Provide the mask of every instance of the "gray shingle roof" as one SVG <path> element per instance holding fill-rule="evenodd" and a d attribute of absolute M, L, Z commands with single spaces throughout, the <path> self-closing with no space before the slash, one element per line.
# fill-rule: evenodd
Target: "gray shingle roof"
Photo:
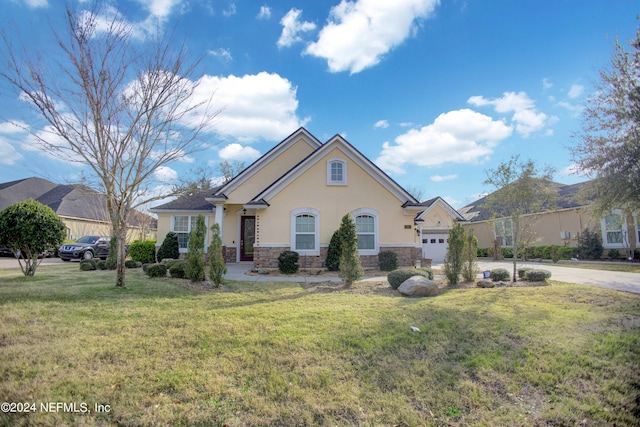
<path fill-rule="evenodd" d="M 216 192 L 217 188 L 199 191 L 191 195 L 183 196 L 164 204 L 152 208 L 151 211 L 162 210 L 174 210 L 197 211 L 201 211 L 212 212 L 214 208 L 214 205 L 204 199 L 212 196 Z"/>

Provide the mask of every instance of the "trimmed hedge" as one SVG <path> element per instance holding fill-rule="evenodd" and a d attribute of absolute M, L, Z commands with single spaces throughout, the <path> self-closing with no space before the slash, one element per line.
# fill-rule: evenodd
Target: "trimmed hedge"
<path fill-rule="evenodd" d="M 491 278 L 494 282 L 506 280 L 510 279 L 510 275 L 509 271 L 503 268 L 497 268 L 491 270 Z"/>
<path fill-rule="evenodd" d="M 578 248 L 567 246 L 542 246 L 530 247 L 520 251 L 519 256 L 521 259 L 524 253 L 526 259 L 535 259 L 535 258 L 555 260 L 569 260 L 574 257 L 575 257 L 578 252 Z M 477 253 L 479 257 L 493 257 L 493 248 L 478 248 Z M 513 252 L 512 248 L 501 248 L 503 258 L 513 258 Z"/>
<path fill-rule="evenodd" d="M 396 253 L 392 251 L 382 251 L 378 253 L 379 263 L 379 267 L 381 271 L 392 271 L 397 269 L 399 264 L 398 257 Z"/>
<path fill-rule="evenodd" d="M 144 263 L 153 263 L 155 260 L 155 241 L 146 241 L 144 242 L 136 241 L 130 244 L 129 250 L 129 254 L 130 258 L 134 261 L 138 261 Z"/>
<path fill-rule="evenodd" d="M 137 268 L 138 266 L 138 262 L 133 260 L 126 260 L 125 263 L 125 267 L 128 268 Z"/>
<path fill-rule="evenodd" d="M 178 260 L 171 262 L 169 267 L 168 269 L 170 274 L 172 278 L 185 278 L 185 270 L 186 262 L 183 260 Z M 167 265 L 169 264 L 164 264 Z"/>
<path fill-rule="evenodd" d="M 105 260 L 100 260 L 96 262 L 96 266 L 98 270 L 105 270 L 107 269 L 107 265 Z"/>
<path fill-rule="evenodd" d="M 393 271 L 388 274 L 387 279 L 389 283 L 393 289 L 397 289 L 402 283 L 411 277 L 416 276 L 421 276 L 433 280 L 434 276 L 432 270 L 428 268 L 416 268 L 412 269 L 402 269 Z"/>
<path fill-rule="evenodd" d="M 533 268 L 527 267 L 521 267 L 517 269 L 518 278 L 523 279 L 525 278 L 527 273 L 532 270 L 533 270 Z"/>
<path fill-rule="evenodd" d="M 285 274 L 289 274 L 296 273 L 299 268 L 298 262 L 299 258 L 299 253 L 292 251 L 283 251 L 278 258 L 278 268 L 281 273 Z"/>
<path fill-rule="evenodd" d="M 80 266 L 79 266 L 81 271 L 89 271 L 96 270 L 97 268 L 97 264 L 95 260 L 91 259 L 89 260 L 83 260 L 80 262 Z"/>
<path fill-rule="evenodd" d="M 167 269 L 167 264 L 157 263 L 156 264 L 152 264 L 148 265 L 147 269 L 147 273 L 151 278 L 158 277 L 166 277 Z"/>
<path fill-rule="evenodd" d="M 551 277 L 551 272 L 547 270 L 539 269 L 532 269 L 527 272 L 525 276 L 525 280 L 529 281 L 538 282 L 545 282 L 546 280 L 547 279 Z"/>

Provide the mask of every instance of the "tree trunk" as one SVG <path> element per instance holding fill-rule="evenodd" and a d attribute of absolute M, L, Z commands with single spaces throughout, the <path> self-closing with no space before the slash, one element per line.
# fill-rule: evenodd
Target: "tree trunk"
<path fill-rule="evenodd" d="M 121 224 L 119 224 L 119 229 L 117 233 L 117 246 L 116 283 L 116 287 L 126 287 L 125 276 L 125 261 L 126 255 L 125 251 L 126 233 L 126 220 L 124 226 Z"/>

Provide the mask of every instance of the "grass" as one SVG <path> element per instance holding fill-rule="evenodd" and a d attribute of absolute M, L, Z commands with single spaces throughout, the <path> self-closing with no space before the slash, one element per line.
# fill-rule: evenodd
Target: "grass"
<path fill-rule="evenodd" d="M 76 263 L 42 267 L 35 278 L 25 280 L 18 271 L 0 271 L 0 401 L 37 403 L 35 413 L 0 413 L 0 425 L 82 425 L 343 426 L 466 426 L 470 425 L 539 426 L 548 425 L 631 426 L 640 424 L 640 296 L 597 288 L 559 283 L 542 287 L 449 290 L 434 298 L 410 299 L 372 291 L 375 287 L 360 283 L 347 291 L 334 284 L 309 288 L 296 283 L 226 283 L 223 291 L 205 292 L 187 288 L 170 279 L 150 280 L 137 271 L 128 271 L 128 288 L 116 290 L 112 271 L 80 272 Z M 41 412 L 40 402 L 86 403 L 88 412 Z M 96 403 L 109 411 L 95 412 Z"/>

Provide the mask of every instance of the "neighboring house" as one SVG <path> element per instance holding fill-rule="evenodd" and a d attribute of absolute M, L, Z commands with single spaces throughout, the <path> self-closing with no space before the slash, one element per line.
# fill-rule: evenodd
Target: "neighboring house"
<path fill-rule="evenodd" d="M 226 262 L 252 261 L 255 267 L 277 267 L 277 258 L 282 251 L 291 250 L 299 253 L 301 267 L 323 267 L 332 234 L 338 229 L 342 216 L 350 212 L 357 226 L 359 253 L 364 267 L 377 267 L 379 251 L 390 250 L 397 253 L 401 265 L 412 265 L 423 259 L 422 233 L 445 231 L 459 215 L 440 198 L 422 204 L 338 134 L 322 144 L 304 128 L 300 128 L 265 154 L 227 183 L 215 189 L 184 197 L 151 209 L 158 217 L 158 245 L 170 230 L 178 234 L 181 252 L 187 252 L 188 234 L 195 225 L 196 215 L 203 214 L 208 231 L 206 241 L 210 242 L 210 228 L 214 222 L 221 225 Z"/>
<path fill-rule="evenodd" d="M 640 249 L 640 216 L 636 213 L 625 216 L 621 210 L 614 210 L 603 217 L 597 217 L 589 208 L 589 203 L 581 195 L 581 191 L 589 182 L 570 185 L 556 184 L 557 196 L 555 209 L 524 216 L 524 221 L 530 228 L 532 239 L 531 246 L 547 246 L 552 245 L 577 247 L 580 234 L 586 228 L 600 233 L 606 256 L 608 249 L 616 249 L 622 254 L 627 250 Z M 484 207 L 486 196 L 458 210 L 467 221 L 464 226 L 471 229 L 478 238 L 479 248 L 492 248 L 496 245 L 503 247 L 513 247 L 513 231 L 510 218 L 494 218 L 491 212 Z"/>
<path fill-rule="evenodd" d="M 64 185 L 56 184 L 41 178 L 34 177 L 0 184 L 0 211 L 12 204 L 29 199 L 33 199 L 51 208 L 62 218 L 67 230 L 67 239 L 74 240 L 86 235 L 111 235 L 111 224 L 106 208 L 106 200 L 103 195 L 83 185 Z M 128 223 L 127 240 L 154 240 L 156 236 L 157 221 L 152 217 L 135 210 L 130 216 Z"/>

